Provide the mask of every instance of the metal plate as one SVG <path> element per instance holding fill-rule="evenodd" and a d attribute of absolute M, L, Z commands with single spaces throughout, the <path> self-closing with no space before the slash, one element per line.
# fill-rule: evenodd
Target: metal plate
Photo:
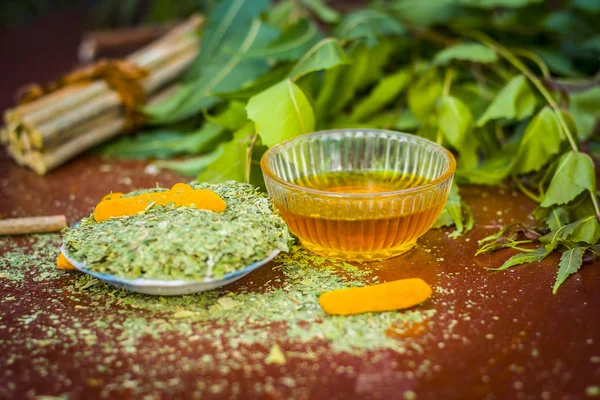
<path fill-rule="evenodd" d="M 219 288 L 234 282 L 240 279 L 252 271 L 266 264 L 274 259 L 280 252 L 280 250 L 275 250 L 266 258 L 251 264 L 241 270 L 227 274 L 219 279 L 206 278 L 202 281 L 176 280 L 154 280 L 142 278 L 132 279 L 121 278 L 108 274 L 99 273 L 88 270 L 83 262 L 79 262 L 71 258 L 64 242 L 60 249 L 67 260 L 78 270 L 115 286 L 131 291 L 145 294 L 167 296 L 182 295 L 201 292 Z"/>

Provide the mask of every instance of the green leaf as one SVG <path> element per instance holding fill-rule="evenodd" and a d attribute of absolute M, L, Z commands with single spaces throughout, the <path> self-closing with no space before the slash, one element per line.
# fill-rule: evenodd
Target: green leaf
<path fill-rule="evenodd" d="M 245 53 L 245 57 L 250 58 L 267 58 L 271 60 L 284 61 L 294 61 L 301 57 L 318 42 L 322 39 L 323 36 L 318 27 L 311 21 L 304 19 L 286 29 L 279 38 L 263 49 L 259 49 Z"/>
<path fill-rule="evenodd" d="M 501 118 L 522 120 L 533 113 L 537 104 L 537 100 L 524 76 L 518 75 L 509 82 L 497 95 L 477 122 L 478 127 L 485 125 L 488 121 Z"/>
<path fill-rule="evenodd" d="M 412 131 L 417 130 L 420 126 L 419 122 L 410 111 L 409 109 L 403 109 L 398 115 L 393 127 L 398 130 L 403 131 Z"/>
<path fill-rule="evenodd" d="M 241 182 L 245 182 L 246 178 L 246 160 L 247 152 L 255 132 L 254 127 L 252 123 L 247 123 L 246 125 L 234 133 L 231 141 L 221 144 L 220 148 L 221 150 L 220 155 L 197 177 L 198 181 L 216 183 L 232 180 Z"/>
<path fill-rule="evenodd" d="M 397 0 L 393 3 L 392 10 L 403 22 L 405 21 L 418 26 L 429 26 L 448 22 L 456 15 L 457 7 L 454 0 L 419 1 L 409 0 Z"/>
<path fill-rule="evenodd" d="M 549 255 L 554 248 L 554 247 L 550 245 L 546 245 L 538 248 L 531 252 L 527 253 L 523 253 L 515 254 L 510 258 L 500 267 L 495 269 L 491 268 L 489 269 L 496 270 L 504 270 L 520 264 L 528 263 L 539 262 Z"/>
<path fill-rule="evenodd" d="M 556 281 L 553 288 L 553 294 L 557 294 L 556 293 L 558 289 L 565 281 L 569 276 L 577 272 L 581 266 L 583 261 L 583 255 L 586 249 L 587 248 L 581 247 L 576 247 L 566 251 L 562 254 L 557 275 Z"/>
<path fill-rule="evenodd" d="M 214 93 L 214 96 L 226 100 L 237 100 L 246 102 L 253 96 L 286 78 L 289 74 L 291 70 L 291 66 L 287 64 L 281 64 L 271 69 L 267 72 L 260 76 L 254 81 L 248 85 L 244 85 L 241 89 L 227 92 Z"/>
<path fill-rule="evenodd" d="M 433 223 L 432 229 L 438 229 L 444 227 L 448 227 L 456 225 L 450 214 L 446 209 L 444 209 L 434 224 Z"/>
<path fill-rule="evenodd" d="M 303 7 L 295 0 L 284 0 L 276 3 L 270 8 L 266 15 L 266 21 L 270 24 L 282 30 L 284 30 L 295 24 L 301 19 L 306 17 L 306 13 Z"/>
<path fill-rule="evenodd" d="M 572 0 L 572 2 L 573 6 L 583 11 L 587 12 L 596 13 L 600 13 L 600 3 L 596 0 Z"/>
<path fill-rule="evenodd" d="M 385 36 L 390 35 L 399 36 L 404 34 L 405 30 L 401 23 L 388 14 L 372 9 L 365 9 L 353 13 L 349 15 L 340 23 L 335 32 L 335 36 L 344 40 L 358 40 L 363 41 L 369 47 L 376 45 L 380 36 Z"/>
<path fill-rule="evenodd" d="M 212 11 L 209 16 L 202 38 L 202 44 L 198 55 L 188 70 L 187 79 L 198 78 L 204 72 L 204 65 L 212 61 L 214 57 L 222 52 L 224 46 L 228 46 L 232 49 L 236 49 L 241 46 L 246 36 L 249 32 L 254 20 L 264 11 L 270 2 L 269 0 L 225 0 L 220 2 Z"/>
<path fill-rule="evenodd" d="M 237 101 L 231 101 L 227 107 L 222 112 L 215 116 L 212 116 L 207 113 L 205 115 L 205 119 L 224 128 L 231 131 L 234 131 L 242 127 L 247 121 L 247 117 L 244 103 Z"/>
<path fill-rule="evenodd" d="M 351 48 L 349 56 L 352 65 L 344 65 L 325 71 L 322 88 L 317 97 L 316 108 L 319 120 L 326 119 L 339 113 L 352 101 L 358 91 L 374 83 L 381 77 L 383 70 L 394 50 L 394 44 L 388 40 L 381 40 L 377 46 L 369 49 L 363 43 Z"/>
<path fill-rule="evenodd" d="M 589 215 L 567 225 L 564 225 L 553 231 L 543 236 L 539 239 L 541 243 L 550 245 L 556 247 L 559 243 L 564 242 L 577 243 L 596 244 L 600 236 L 600 225 L 595 215 Z"/>
<path fill-rule="evenodd" d="M 486 46 L 476 43 L 463 43 L 448 47 L 436 54 L 433 60 L 435 64 L 441 65 L 445 65 L 454 60 L 477 62 L 486 64 L 489 63 L 495 63 L 499 60 L 497 54 Z"/>
<path fill-rule="evenodd" d="M 248 118 L 256 124 L 256 130 L 260 135 L 264 144 L 269 147 L 281 141 L 292 138 L 298 135 L 313 131 L 315 126 L 315 119 L 313 109 L 305 95 L 299 87 L 290 80 L 285 80 L 258 94 L 251 98 L 246 108 L 248 114 Z"/>
<path fill-rule="evenodd" d="M 568 203 L 585 190 L 589 191 L 594 197 L 596 190 L 594 164 L 590 157 L 585 154 L 571 151 L 561 156 L 558 166 L 550 183 L 550 185 L 542 201 L 541 206 L 546 207 Z"/>
<path fill-rule="evenodd" d="M 274 28 L 255 20 L 236 53 L 223 52 L 216 55 L 202 65 L 202 72 L 199 79 L 185 84 L 173 97 L 178 98 L 176 102 L 171 98 L 157 104 L 145 108 L 145 112 L 149 118 L 151 123 L 173 123 L 190 117 L 216 104 L 220 101 L 214 94 L 221 92 L 228 92 L 238 90 L 248 83 L 253 81 L 269 69 L 268 63 L 261 59 L 245 58 L 243 54 L 256 48 L 262 48 L 276 38 L 278 33 Z"/>
<path fill-rule="evenodd" d="M 459 164 L 461 168 L 469 170 L 475 168 L 478 162 L 476 151 L 477 151 L 477 143 L 471 136 L 474 124 L 473 117 L 468 107 L 457 98 L 450 96 L 444 96 L 437 102 L 438 124 L 439 128 L 445 138 L 452 148 L 456 149 L 460 155 Z"/>
<path fill-rule="evenodd" d="M 580 93 L 574 93 L 569 96 L 569 111 L 574 119 L 576 125 L 578 137 L 582 140 L 585 140 L 593 134 L 597 119 L 600 117 L 600 86 L 596 87 Z"/>
<path fill-rule="evenodd" d="M 591 196 L 589 192 L 583 192 L 573 201 L 569 203 L 565 206 L 568 210 L 571 218 L 569 219 L 573 221 L 588 217 L 596 214 L 595 207 Z"/>
<path fill-rule="evenodd" d="M 561 227 L 569 223 L 569 216 L 568 212 L 565 208 L 561 207 L 553 207 L 550 211 L 546 221 L 548 228 L 552 231 L 558 230 Z"/>
<path fill-rule="evenodd" d="M 220 137 L 222 133 L 222 128 L 214 124 L 208 123 L 196 132 L 186 133 L 166 129 L 140 133 L 134 136 L 126 136 L 110 143 L 101 150 L 103 156 L 125 158 L 138 158 L 142 159 L 153 158 L 168 158 L 176 155 L 191 154 L 197 154 L 208 150 L 213 147 Z"/>
<path fill-rule="evenodd" d="M 476 169 L 468 170 L 457 170 L 455 176 L 461 183 L 463 182 L 472 184 L 493 186 L 501 184 L 510 173 L 510 163 L 514 157 L 513 153 L 506 151 L 486 159 Z"/>
<path fill-rule="evenodd" d="M 420 122 L 424 123 L 430 120 L 434 114 L 436 101 L 442 94 L 442 83 L 436 69 L 431 69 L 425 73 L 409 88 L 407 96 L 408 104 L 409 108 L 413 114 Z"/>
<path fill-rule="evenodd" d="M 590 37 L 595 33 L 593 27 L 588 24 L 585 19 L 582 18 L 574 12 L 566 10 L 551 12 L 544 18 L 543 23 L 544 29 L 550 32 L 562 35 L 564 39 L 584 40 Z"/>
<path fill-rule="evenodd" d="M 466 210 L 468 207 L 462 203 L 459 192 L 459 188 L 457 184 L 453 182 L 448 200 L 438 219 L 432 227 L 437 228 L 455 225 L 457 229 L 448 236 L 454 238 L 472 229 L 473 225 L 472 217 L 468 211 L 469 217 L 467 227 L 463 222 L 463 205 Z"/>
<path fill-rule="evenodd" d="M 600 238 L 600 225 L 596 216 L 592 215 L 582 219 L 577 222 L 573 230 L 567 237 L 568 240 L 575 243 L 583 243 L 592 245 L 597 243 Z"/>
<path fill-rule="evenodd" d="M 524 7 L 531 4 L 541 3 L 543 0 L 456 0 L 457 3 L 462 5 L 480 8 L 487 9 L 502 7 L 509 8 L 519 8 Z"/>
<path fill-rule="evenodd" d="M 311 48 L 297 63 L 290 73 L 290 79 L 295 80 L 314 71 L 330 69 L 350 62 L 339 42 L 333 38 L 327 38 L 322 40 Z"/>
<path fill-rule="evenodd" d="M 536 48 L 532 50 L 544 61 L 553 73 L 569 77 L 580 77 L 584 75 L 577 70 L 568 56 L 561 52 L 551 48 Z"/>
<path fill-rule="evenodd" d="M 166 168 L 184 176 L 193 176 L 195 177 L 202 172 L 212 163 L 222 155 L 224 147 L 220 146 L 214 150 L 204 155 L 185 159 L 186 160 L 172 160 L 158 161 L 153 164 L 160 168 Z"/>
<path fill-rule="evenodd" d="M 564 138 L 560 124 L 555 112 L 548 107 L 544 107 L 530 122 L 527 126 L 512 165 L 512 172 L 516 174 L 522 174 L 539 170 L 543 167 L 556 155 L 560 152 L 560 146 Z"/>
<path fill-rule="evenodd" d="M 382 109 L 396 98 L 409 84 L 412 72 L 408 69 L 403 69 L 382 79 L 364 99 L 357 103 L 352 112 L 351 116 L 353 120 L 361 121 L 370 116 L 375 112 Z"/>
<path fill-rule="evenodd" d="M 310 9 L 318 18 L 328 23 L 334 23 L 338 22 L 341 18 L 340 13 L 334 9 L 330 7 L 322 0 L 301 0 L 303 5 Z"/>

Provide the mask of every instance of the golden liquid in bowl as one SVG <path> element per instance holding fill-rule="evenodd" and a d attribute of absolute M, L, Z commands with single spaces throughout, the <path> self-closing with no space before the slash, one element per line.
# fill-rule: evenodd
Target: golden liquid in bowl
<path fill-rule="evenodd" d="M 386 258 L 403 253 L 413 247 L 417 239 L 428 230 L 438 217 L 445 204 L 441 203 L 409 214 L 374 219 L 359 215 L 351 215 L 344 219 L 332 218 L 326 207 L 311 215 L 299 214 L 292 209 L 281 208 L 282 216 L 286 221 L 289 228 L 309 250 L 325 256 L 350 259 L 373 259 Z M 347 193 L 367 193 L 374 194 L 416 187 L 428 183 L 428 179 L 415 175 L 400 174 L 390 171 L 361 171 L 359 172 L 330 172 L 298 179 L 294 183 L 304 187 L 330 192 Z"/>

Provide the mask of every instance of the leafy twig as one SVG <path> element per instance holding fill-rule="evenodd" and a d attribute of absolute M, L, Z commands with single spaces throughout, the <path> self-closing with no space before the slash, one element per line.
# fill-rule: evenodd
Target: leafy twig
<path fill-rule="evenodd" d="M 528 67 L 509 50 L 505 47 L 501 45 L 488 36 L 480 32 L 467 32 L 464 34 L 479 41 L 489 47 L 503 57 L 517 69 L 527 77 L 545 99 L 556 115 L 574 152 L 579 151 L 573 134 L 567 124 L 556 102 L 551 94 L 543 84 Z"/>
<path fill-rule="evenodd" d="M 450 89 L 451 87 L 454 74 L 454 69 L 452 66 L 448 66 L 445 71 L 445 74 L 443 84 L 443 96 L 448 96 L 450 93 Z"/>
<path fill-rule="evenodd" d="M 537 54 L 532 51 L 525 49 L 512 49 L 513 53 L 529 59 L 537 65 L 541 72 L 544 79 L 547 79 L 551 77 L 550 71 L 544 62 Z"/>

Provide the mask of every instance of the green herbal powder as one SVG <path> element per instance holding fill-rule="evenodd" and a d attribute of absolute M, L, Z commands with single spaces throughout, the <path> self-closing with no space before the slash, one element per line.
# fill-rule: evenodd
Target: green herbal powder
<path fill-rule="evenodd" d="M 155 205 L 136 215 L 96 222 L 92 216 L 83 219 L 79 225 L 64 232 L 64 238 L 69 256 L 77 261 L 83 262 L 89 270 L 130 279 L 140 278 L 168 280 L 172 279 L 201 280 L 205 278 L 219 278 L 229 273 L 240 270 L 253 263 L 264 259 L 275 250 L 288 251 L 288 244 L 292 239 L 285 224 L 266 195 L 250 185 L 232 181 L 220 184 L 192 183 L 193 189 L 208 189 L 217 193 L 227 204 L 226 210 L 220 213 L 188 207 L 162 206 Z M 139 190 L 136 194 L 145 193 Z"/>

